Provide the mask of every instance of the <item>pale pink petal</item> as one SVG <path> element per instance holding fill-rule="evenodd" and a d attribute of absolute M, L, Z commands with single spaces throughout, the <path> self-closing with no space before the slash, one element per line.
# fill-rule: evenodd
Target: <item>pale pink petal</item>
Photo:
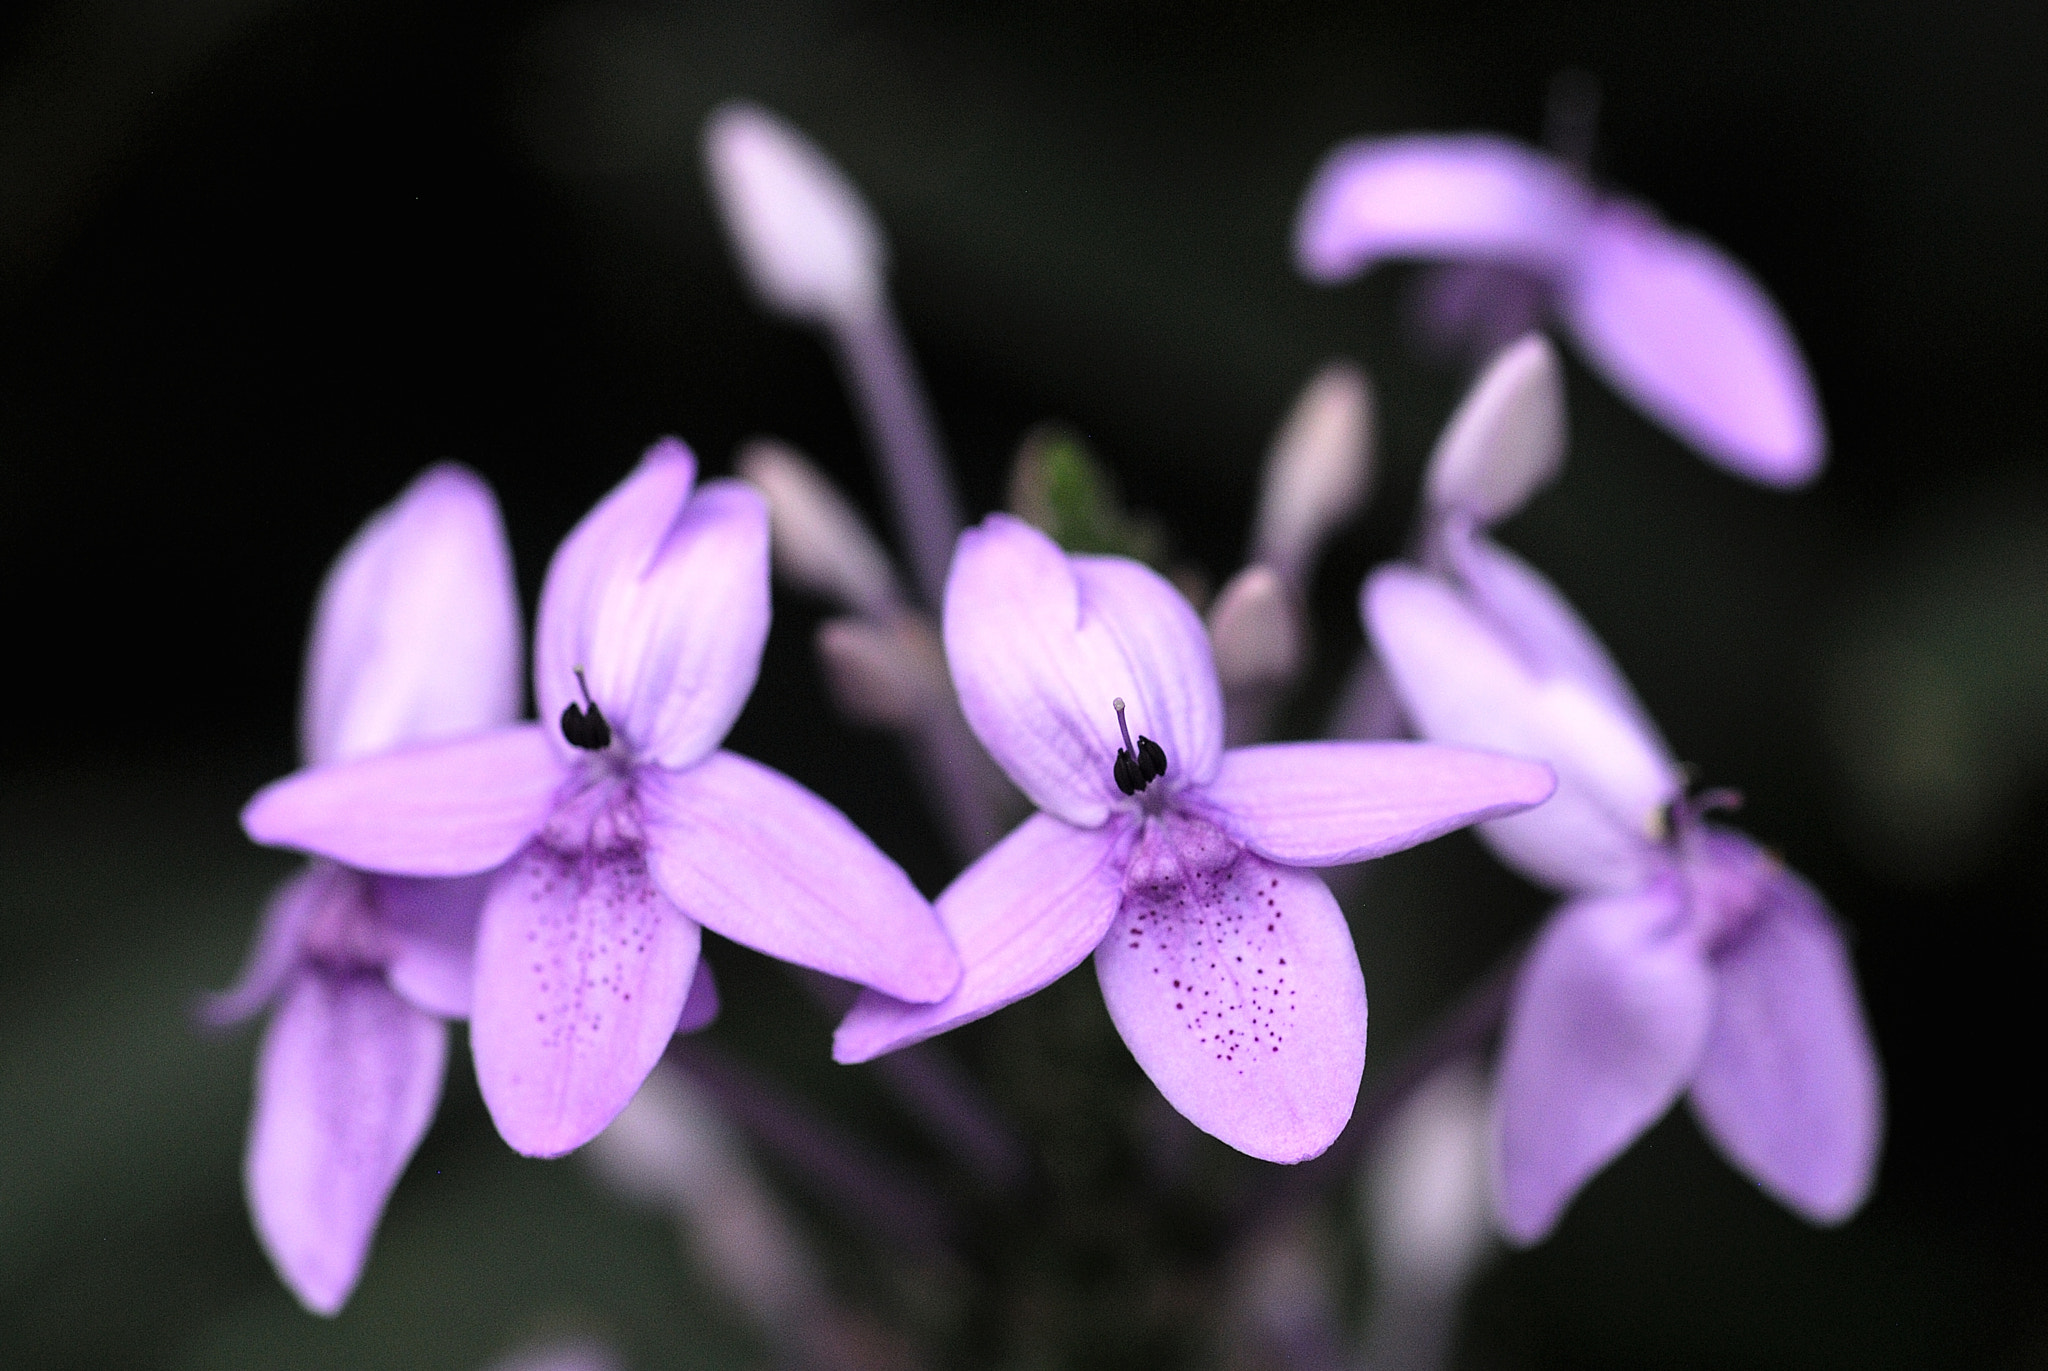
<path fill-rule="evenodd" d="M 502 865 L 541 826 L 567 773 L 540 727 L 528 724 L 296 773 L 260 790 L 241 813 L 243 828 L 256 843 L 301 850 L 365 870 L 417 876 L 466 876 Z"/>
<path fill-rule="evenodd" d="M 699 961 L 700 929 L 662 896 L 636 849 L 562 854 L 535 842 L 498 876 L 479 925 L 471 1038 L 479 1088 L 502 1137 L 517 1151 L 530 1156 L 558 1156 L 599 1134 L 631 1099 L 675 1032 Z"/>
<path fill-rule="evenodd" d="M 1296 866 L 1333 866 L 1370 859 L 1407 848 L 1478 821 L 1503 816 L 1542 802 L 1556 789 L 1556 778 L 1546 764 L 1466 748 L 1408 742 L 1302 742 L 1234 749 L 1225 753 L 1218 777 L 1190 802 L 1211 813 L 1220 827 L 1268 859 Z"/>
<path fill-rule="evenodd" d="M 389 939 L 387 978 L 393 989 L 419 1008 L 446 1019 L 468 1018 L 472 999 L 476 935 L 481 912 L 494 878 L 493 872 L 473 876 L 437 879 L 383 876 L 376 881 L 376 902 L 380 925 Z"/>
<path fill-rule="evenodd" d="M 352 884 L 357 878 L 325 862 L 315 861 L 279 885 L 268 898 L 243 968 L 231 988 L 201 997 L 197 1012 L 201 1021 L 210 1027 L 225 1028 L 245 1021 L 266 1007 L 301 963 L 304 936 L 324 901 L 334 898 L 337 883 Z"/>
<path fill-rule="evenodd" d="M 1519 977 L 1507 1021 L 1496 1086 L 1496 1190 L 1504 1231 L 1517 1242 L 1531 1244 L 1546 1236 L 1578 1189 L 1667 1111 L 1691 1078 L 1704 1050 L 1713 1012 L 1714 976 L 1686 918 L 1674 883 L 1664 882 L 1640 893 L 1580 899 L 1565 905 L 1540 934 Z"/>
<path fill-rule="evenodd" d="M 1641 408 L 1712 460 L 1749 479 L 1777 486 L 1799 486 L 1818 475 L 1828 446 L 1820 406 L 1792 331 L 1761 286 L 1734 260 L 1704 239 L 1670 229 L 1640 205 L 1613 201 L 1596 217 L 1564 297 L 1564 313 L 1592 365 Z"/>
<path fill-rule="evenodd" d="M 1117 920 L 1096 951 L 1095 964 L 1108 1011 L 1132 1053 L 1168 1101 L 1194 1124 L 1243 1152 L 1270 1161 L 1292 1164 L 1320 1154 L 1337 1137 L 1351 1116 L 1364 1064 L 1367 1020 L 1365 987 L 1349 929 L 1329 890 L 1315 875 L 1241 853 L 1221 869 L 1189 870 L 1184 881 L 1128 886 Z"/>
<path fill-rule="evenodd" d="M 725 937 L 776 957 L 912 1000 L 941 999 L 960 981 L 960 961 L 928 902 L 895 864 L 834 807 L 777 771 L 722 750 L 684 772 L 644 768 L 635 781 L 645 824 L 649 863 L 659 887 L 686 915 Z"/>
<path fill-rule="evenodd" d="M 523 697 L 520 609 L 508 542 L 488 485 L 460 465 L 444 464 L 428 469 L 392 504 L 372 517 L 339 556 L 322 586 L 307 654 L 301 733 L 304 759 L 315 766 L 373 755 L 398 746 L 459 735 L 511 723 L 518 717 Z"/>
<path fill-rule="evenodd" d="M 1882 1080 L 1846 946 L 1818 894 L 1789 871 L 1772 880 L 1755 921 L 1713 957 L 1720 978 L 1714 1025 L 1692 1092 L 1692 1103 L 1706 1131 L 1731 1161 L 1779 1200 L 1816 1223 L 1839 1223 L 1860 1208 L 1874 1181 L 1883 1124 Z"/>
<path fill-rule="evenodd" d="M 582 699 L 574 671 L 581 666 L 593 697 L 630 758 L 672 767 L 686 767 L 711 751 L 731 728 L 754 685 L 770 619 L 767 508 L 756 489 L 732 480 L 709 482 L 693 493 L 694 461 L 673 439 L 652 449 L 639 468 L 585 517 L 559 548 L 544 587 L 536 641 L 535 692 L 542 721 L 565 757 L 575 752 L 558 731 L 563 708 Z"/>
<path fill-rule="evenodd" d="M 1337 281 L 1388 257 L 1487 258 L 1542 268 L 1561 268 L 1576 252 L 1590 208 L 1589 195 L 1574 174 L 1553 158 L 1507 139 L 1483 134 L 1406 136 L 1364 140 L 1341 146 L 1326 159 L 1312 183 L 1296 224 L 1296 260 L 1304 275 L 1321 282 Z"/>
<path fill-rule="evenodd" d="M 694 1033 L 708 1026 L 716 1020 L 721 1009 L 721 998 L 708 963 L 700 956 L 685 1003 L 675 1029 L 676 1034 Z"/>
<path fill-rule="evenodd" d="M 1389 566 L 1369 577 L 1362 599 L 1374 649 L 1396 684 L 1408 716 L 1425 738 L 1548 762 L 1558 774 L 1558 790 L 1537 809 L 1484 824 L 1481 834 L 1503 859 L 1530 878 L 1564 891 L 1618 892 L 1640 887 L 1665 859 L 1653 839 L 1665 804 L 1681 790 L 1677 770 L 1628 715 L 1572 677 L 1540 675 L 1448 585 L 1406 567 Z"/>
<path fill-rule="evenodd" d="M 1430 508 L 1440 515 L 1457 511 L 1486 526 L 1514 514 L 1540 489 L 1556 478 L 1562 467 L 1567 438 L 1562 368 L 1554 350 L 1541 332 L 1524 335 L 1493 358 L 1461 402 L 1433 448 L 1424 480 Z"/>
<path fill-rule="evenodd" d="M 408 1005 L 372 973 L 332 975 L 310 969 L 295 978 L 266 1031 L 257 1065 L 255 1102 L 245 1166 L 245 1185 L 258 1237 L 282 1278 L 309 1310 L 329 1316 L 337 1313 L 355 1287 L 385 1203 L 432 1119 L 442 1089 L 448 1033 L 439 1020 Z"/>
<path fill-rule="evenodd" d="M 1213 777 L 1222 749 L 1222 702 L 1206 632 L 1186 599 L 1159 575 L 1124 558 L 1066 556 L 1047 536 L 1019 520 L 998 513 L 962 535 L 948 582 L 943 626 L 948 660 L 965 716 L 990 753 L 1037 806 L 1080 827 L 1094 827 L 1125 802 L 1113 779 L 1114 758 L 1123 745 L 1113 704 L 1125 700 L 1131 735 L 1152 737 L 1167 754 L 1169 791 Z"/>
<path fill-rule="evenodd" d="M 936 909 L 966 968 L 958 988 L 932 1005 L 908 1003 L 871 990 L 863 993 L 834 1033 L 834 1059 L 844 1064 L 865 1061 L 983 1017 L 1041 989 L 1077 966 L 1102 939 L 1116 910 L 1121 893 L 1123 826 L 1079 829 L 1047 814 L 1033 815 L 963 872 L 939 897 Z"/>

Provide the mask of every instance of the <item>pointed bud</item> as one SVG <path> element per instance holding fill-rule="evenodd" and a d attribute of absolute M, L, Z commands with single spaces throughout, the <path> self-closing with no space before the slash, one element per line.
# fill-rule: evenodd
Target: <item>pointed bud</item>
<path fill-rule="evenodd" d="M 1457 510 L 1488 526 L 1514 513 L 1561 470 L 1566 443 L 1565 405 L 1561 368 L 1555 350 L 1541 333 L 1530 333 L 1503 350 L 1486 368 L 1451 417 L 1432 454 L 1425 479 L 1429 508 L 1438 515 Z"/>
<path fill-rule="evenodd" d="M 931 623 L 919 615 L 904 613 L 884 621 L 841 617 L 820 625 L 816 644 L 834 700 L 847 717 L 859 723 L 904 730 L 920 727 L 947 708 L 952 689 L 940 641 Z"/>
<path fill-rule="evenodd" d="M 1402 1107 L 1374 1153 L 1367 1172 L 1365 1219 L 1373 1266 L 1384 1296 L 1405 1300 L 1454 1298 L 1492 1245 L 1488 1094 L 1475 1062 L 1461 1059 L 1443 1068 L 1421 1086 Z"/>
<path fill-rule="evenodd" d="M 1362 369 L 1346 360 L 1326 365 L 1301 392 L 1266 457 L 1253 542 L 1253 559 L 1274 566 L 1289 583 L 1299 587 L 1310 573 L 1326 536 L 1356 514 L 1365 502 L 1370 486 L 1374 406 L 1370 385 Z"/>
<path fill-rule="evenodd" d="M 756 106 L 735 101 L 714 111 L 705 129 L 705 154 L 714 193 L 749 281 L 772 310 L 814 322 L 837 322 L 871 313 L 880 306 L 887 253 L 880 229 L 854 186 L 815 144 L 783 120 Z"/>
<path fill-rule="evenodd" d="M 1304 655 L 1304 629 L 1296 603 L 1277 573 L 1268 565 L 1256 564 L 1244 568 L 1224 586 L 1208 613 L 1208 625 L 1220 684 L 1226 692 L 1285 684 L 1300 670 Z"/>
<path fill-rule="evenodd" d="M 738 474 L 761 490 L 769 506 L 772 556 L 776 570 L 795 586 L 832 601 L 846 609 L 877 619 L 891 617 L 902 605 L 903 593 L 887 554 L 857 511 L 822 472 L 795 450 L 772 439 L 754 439 L 745 446 L 737 462 Z"/>

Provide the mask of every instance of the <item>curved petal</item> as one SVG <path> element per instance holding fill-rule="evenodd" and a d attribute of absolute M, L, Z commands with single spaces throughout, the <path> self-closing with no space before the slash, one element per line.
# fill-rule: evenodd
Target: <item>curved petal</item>
<path fill-rule="evenodd" d="M 1191 605 L 1162 577 L 1135 562 L 1113 557 L 1068 557 L 1045 535 L 1019 520 L 998 513 L 961 536 L 948 582 L 944 615 L 945 650 L 964 714 L 993 757 L 1039 808 L 1081 827 L 1095 827 L 1126 802 L 1113 781 L 1112 766 L 1122 743 L 1112 701 L 1125 700 L 1132 737 L 1149 736 L 1165 749 L 1169 769 L 1164 783 L 1175 789 L 1213 777 L 1222 749 L 1222 702 L 1207 636 Z"/>
<path fill-rule="evenodd" d="M 457 876 L 486 871 L 507 861 L 543 823 L 566 772 L 538 726 L 529 724 L 300 772 L 265 787 L 245 807 L 240 818 L 246 833 L 259 844 L 299 849 L 368 871 L 421 876 Z"/>
<path fill-rule="evenodd" d="M 1815 1223 L 1839 1223 L 1857 1210 L 1869 1193 L 1875 1174 L 1883 1124 L 1882 1080 L 1846 947 L 1818 894 L 1791 872 L 1782 872 L 1768 887 L 1764 903 L 1753 922 L 1713 958 L 1720 978 L 1714 1026 L 1692 1090 L 1692 1103 L 1704 1128 L 1732 1163 L 1781 1201 Z"/>
<path fill-rule="evenodd" d="M 328 1316 L 337 1313 L 355 1287 L 385 1203 L 432 1119 L 442 1089 L 448 1032 L 438 1020 L 406 1004 L 373 974 L 331 975 L 310 971 L 295 979 L 266 1031 L 257 1066 L 254 1109 L 245 1164 L 245 1185 L 257 1235 L 285 1283 L 309 1310 Z"/>
<path fill-rule="evenodd" d="M 688 766 L 710 752 L 730 729 L 755 684 L 770 619 L 767 507 L 756 489 L 735 480 L 712 481 L 691 494 L 696 464 L 684 445 L 669 439 L 650 450 L 638 469 L 588 514 L 558 549 L 544 588 L 536 637 L 535 694 L 542 721 L 564 757 L 575 753 L 556 725 L 567 705 L 582 700 L 574 670 L 583 667 L 591 694 L 632 758 L 671 767 Z"/>
<path fill-rule="evenodd" d="M 1739 475 L 1773 486 L 1796 486 L 1812 480 L 1821 469 L 1828 445 L 1820 406 L 1792 331 L 1763 289 L 1738 263 L 1704 239 L 1672 230 L 1641 206 L 1617 201 L 1597 215 L 1564 297 L 1563 310 L 1590 363 L 1640 408 L 1709 458 Z"/>
<path fill-rule="evenodd" d="M 959 958 L 929 904 L 900 869 L 838 810 L 788 777 L 749 759 L 721 750 L 685 772 L 644 769 L 636 780 L 651 868 L 662 891 L 693 919 L 728 938 L 773 956 L 909 999 L 935 1001 L 951 991 L 961 976 Z"/>
<path fill-rule="evenodd" d="M 1297 866 L 1334 866 L 1371 859 L 1411 847 L 1480 820 L 1499 817 L 1543 802 L 1556 788 L 1555 774 L 1543 763 L 1462 748 L 1415 742 L 1302 742 L 1234 749 L 1225 753 L 1217 779 L 1200 793 L 1199 802 L 1230 835 L 1270 860 Z"/>
<path fill-rule="evenodd" d="M 1184 879 L 1128 886 L 1117 920 L 1096 952 L 1095 964 L 1109 1014 L 1138 1061 L 1169 1102 L 1194 1124 L 1241 1151 L 1272 1162 L 1293 1163 L 1318 1155 L 1332 1143 L 1351 1117 L 1364 1064 L 1367 1020 L 1365 987 L 1349 929 L 1328 888 L 1314 875 L 1243 853 L 1225 866 L 1204 871 L 1187 862 Z"/>
<path fill-rule="evenodd" d="M 1047 814 L 1033 815 L 971 865 L 938 898 L 936 909 L 964 964 L 962 980 L 949 996 L 933 1004 L 910 1004 L 873 991 L 863 992 L 834 1034 L 833 1056 L 840 1063 L 862 1062 L 982 1018 L 1050 984 L 1081 963 L 1102 939 L 1116 911 L 1123 879 L 1121 826 L 1081 830 Z"/>
<path fill-rule="evenodd" d="M 689 991 L 675 1029 L 676 1035 L 693 1033 L 708 1027 L 717 1018 L 723 1004 L 709 965 L 700 955 Z"/>
<path fill-rule="evenodd" d="M 474 732 L 514 722 L 522 704 L 520 611 L 509 546 L 491 490 L 477 475 L 458 465 L 441 464 L 426 471 L 391 505 L 374 515 L 341 553 L 322 585 L 307 653 L 301 732 L 304 758 L 315 766 L 373 755 L 399 746 Z"/>
<path fill-rule="evenodd" d="M 1577 249 L 1590 208 L 1588 194 L 1576 177 L 1555 159 L 1508 139 L 1482 134 L 1418 135 L 1356 141 L 1336 148 L 1316 173 L 1296 224 L 1297 267 L 1312 280 L 1332 283 L 1390 256 L 1479 257 L 1548 268 L 1564 267 Z"/>
<path fill-rule="evenodd" d="M 226 1028 L 243 1022 L 266 1007 L 301 963 L 304 936 L 324 902 L 333 897 L 333 887 L 343 874 L 329 863 L 314 861 L 275 888 L 266 903 L 247 957 L 235 983 L 227 990 L 201 996 L 197 1011 L 200 1021 L 211 1028 Z"/>
<path fill-rule="evenodd" d="M 1562 370 L 1554 349 L 1541 333 L 1529 333 L 1502 351 L 1487 367 L 1462 400 L 1433 449 L 1424 477 L 1430 506 L 1440 513 L 1460 511 L 1482 524 L 1493 524 L 1519 510 L 1535 492 L 1556 478 L 1562 467 L 1567 438 Z"/>
<path fill-rule="evenodd" d="M 661 1055 L 679 1022 L 698 959 L 701 931 L 661 894 L 635 850 L 563 853 L 534 842 L 494 882 L 479 928 L 471 1038 L 479 1088 L 502 1137 L 517 1151 L 530 1156 L 559 1156 L 594 1138 L 624 1108 Z"/>
<path fill-rule="evenodd" d="M 1467 603 L 1441 581 L 1402 566 L 1379 569 L 1366 583 L 1363 608 L 1376 653 L 1396 683 L 1406 711 L 1425 738 L 1548 761 L 1558 774 L 1557 792 L 1538 809 L 1486 824 L 1481 833 L 1501 858 L 1532 879 L 1562 890 L 1616 892 L 1640 887 L 1664 859 L 1650 837 L 1666 803 L 1681 790 L 1676 769 L 1631 718 L 1574 679 L 1535 673 Z"/>
<path fill-rule="evenodd" d="M 1691 1078 L 1705 1048 L 1712 1015 L 1714 977 L 1686 922 L 1675 884 L 1667 882 L 1640 893 L 1583 899 L 1566 904 L 1540 934 L 1519 977 L 1507 1020 L 1496 1086 L 1496 1188 L 1504 1231 L 1517 1242 L 1531 1244 L 1546 1236 L 1578 1189 L 1667 1111 Z"/>
<path fill-rule="evenodd" d="M 441 879 L 379 877 L 375 895 L 379 922 L 389 939 L 387 978 L 393 989 L 418 1008 L 446 1019 L 468 1018 L 472 999 L 476 935 L 482 909 L 494 880 L 493 872 L 473 876 Z"/>

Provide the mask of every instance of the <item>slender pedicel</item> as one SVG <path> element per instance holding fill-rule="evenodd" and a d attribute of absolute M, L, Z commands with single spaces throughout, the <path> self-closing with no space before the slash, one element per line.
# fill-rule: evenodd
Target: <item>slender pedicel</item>
<path fill-rule="evenodd" d="M 582 667 L 575 667 L 573 671 L 584 699 L 584 705 L 580 706 L 573 702 L 566 706 L 561 717 L 560 726 L 565 740 L 579 749 L 599 751 L 609 746 L 612 736 L 611 728 L 601 711 L 591 698 Z"/>
<path fill-rule="evenodd" d="M 1121 792 L 1127 796 L 1145 790 L 1152 781 L 1165 774 L 1168 759 L 1159 744 L 1141 734 L 1133 746 L 1125 715 L 1125 702 L 1120 697 L 1112 700 L 1125 746 L 1118 751 L 1113 767 L 1113 777 Z"/>

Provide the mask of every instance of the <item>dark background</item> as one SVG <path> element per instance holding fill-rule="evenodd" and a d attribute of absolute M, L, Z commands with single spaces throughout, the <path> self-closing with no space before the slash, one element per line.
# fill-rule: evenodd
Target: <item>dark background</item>
<path fill-rule="evenodd" d="M 290 767 L 301 636 L 320 572 L 358 522 L 432 460 L 471 463 L 501 494 L 529 607 L 552 545 L 656 435 L 681 433 L 716 472 L 758 431 L 798 443 L 878 515 L 864 449 L 824 348 L 753 307 L 728 256 L 698 170 L 697 128 L 718 100 L 748 95 L 805 126 L 864 188 L 893 238 L 895 291 L 975 515 L 997 504 L 1016 439 L 1049 416 L 1077 425 L 1212 581 L 1236 568 L 1263 445 L 1297 388 L 1332 354 L 1364 361 L 1382 402 L 1377 502 L 1334 546 L 1317 587 L 1319 666 L 1287 717 L 1310 733 L 1359 637 L 1351 599 L 1366 568 L 1398 550 L 1422 462 L 1462 378 L 1416 359 L 1401 328 L 1406 271 L 1320 291 L 1291 273 L 1291 216 L 1318 159 L 1343 137 L 1430 127 L 1538 135 L 1549 73 L 1583 66 L 1605 87 L 1596 170 L 1732 249 L 1771 287 L 1806 346 L 1835 437 L 1824 479 L 1792 496 L 1748 488 L 1691 457 L 1573 365 L 1568 473 L 1502 535 L 1554 575 L 1608 639 L 1684 758 L 1750 797 L 1743 822 L 1828 890 L 1852 932 L 1890 1083 L 1891 1126 L 1878 1196 L 1845 1231 L 1815 1234 L 1756 1198 L 1674 1119 L 1596 1186 L 1548 1248 L 1501 1264 L 1475 1294 L 1463 1355 L 1470 1366 L 2048 1366 L 2040 1020 L 2048 812 L 2048 271 L 2048 49 L 2038 6 L 1792 5 L 478 4 L 86 0 L 13 6 L 0 21 L 0 571 L 10 641 L 0 765 L 0 1338 L 9 1366 L 477 1365 L 533 1332 L 595 1329 L 642 1367 L 746 1361 L 750 1334 L 680 1267 L 669 1231 L 599 1192 L 575 1166 L 517 1162 L 494 1142 L 459 1057 L 447 1110 L 399 1193 L 360 1295 L 335 1325 L 299 1313 L 249 1238 L 236 1180 L 250 1039 L 198 1039 L 181 1014 L 191 992 L 229 979 L 261 893 L 290 863 L 241 844 L 233 815 L 252 786 Z M 1374 1065 L 1542 907 L 1460 838 L 1398 863 L 1352 905 L 1374 1004 Z M 832 722 L 807 646 L 819 608 L 784 597 L 759 690 L 733 742 L 838 801 L 931 891 L 951 873 L 889 744 Z M 718 1032 L 838 1100 L 861 1076 L 820 1070 L 828 1024 L 737 1010 Z M 762 971 L 724 946 L 710 955 L 744 993 Z"/>

